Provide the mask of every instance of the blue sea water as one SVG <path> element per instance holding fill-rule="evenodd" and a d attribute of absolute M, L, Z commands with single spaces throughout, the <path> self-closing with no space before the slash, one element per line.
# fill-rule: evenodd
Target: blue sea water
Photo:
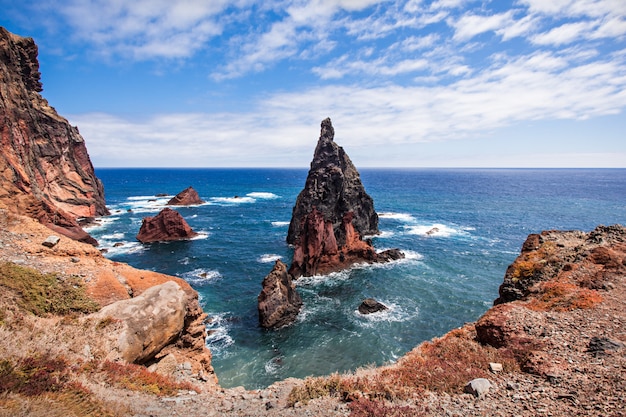
<path fill-rule="evenodd" d="M 304 300 L 303 309 L 294 325 L 273 332 L 258 327 L 257 300 L 263 278 L 271 271 L 275 258 L 290 264 L 292 250 L 285 241 L 294 202 L 306 179 L 307 169 L 96 169 L 96 174 L 104 182 L 107 204 L 112 213 L 89 231 L 114 260 L 184 278 L 199 292 L 203 308 L 212 318 L 207 343 L 213 353 L 213 364 L 222 387 L 243 386 L 249 389 L 264 387 L 279 379 L 346 371 L 373 364 L 378 365 L 395 360 L 420 343 L 476 319 L 491 306 L 508 265 L 515 259 L 527 235 L 549 229 L 578 229 L 588 231 L 600 224 L 626 224 L 626 169 L 360 169 L 361 179 L 379 214 L 381 234 L 372 238 L 378 250 L 398 247 L 407 254 L 406 259 L 383 265 L 355 267 L 347 271 L 297 280 L 297 288 Z M 190 241 L 142 244 L 135 239 L 143 217 L 156 215 L 170 197 L 191 185 L 207 203 L 201 205 L 176 208 L 200 236 Z M 358 313 L 357 306 L 366 297 L 373 297 L 390 307 L 386 312 L 365 316 Z M 169 197 L 155 197 L 166 192 Z"/>

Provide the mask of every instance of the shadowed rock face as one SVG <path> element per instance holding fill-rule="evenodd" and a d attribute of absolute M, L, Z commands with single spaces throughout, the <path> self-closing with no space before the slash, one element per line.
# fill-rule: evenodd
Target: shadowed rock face
<path fill-rule="evenodd" d="M 334 142 L 334 130 L 329 118 L 321 122 L 321 132 L 304 188 L 298 196 L 293 211 L 286 242 L 294 245 L 293 262 L 288 272 L 295 278 L 327 273 L 347 268 L 356 263 L 363 262 L 384 262 L 405 257 L 397 249 L 384 254 L 378 254 L 369 241 L 362 240 L 364 235 L 378 234 L 378 216 L 374 209 L 373 199 L 366 193 L 357 170 L 343 149 Z"/>
<path fill-rule="evenodd" d="M 258 297 L 259 322 L 262 327 L 267 328 L 278 328 L 292 323 L 296 318 L 302 305 L 302 301 L 300 296 L 295 289 L 295 285 L 292 281 L 292 277 L 288 274 L 286 265 L 279 260 L 277 260 L 272 271 L 264 279 L 262 285 L 262 290 Z"/>
<path fill-rule="evenodd" d="M 0 202 L 14 212 L 32 217 L 59 233 L 77 240 L 96 244 L 95 240 L 82 230 L 76 219 L 83 217 L 91 217 L 110 214 L 106 208 L 102 183 L 97 179 L 84 142 L 76 127 L 71 126 L 67 120 L 59 115 L 40 94 L 42 87 L 37 57 L 38 49 L 32 38 L 25 38 L 12 34 L 0 27 L 0 123 Z"/>
<path fill-rule="evenodd" d="M 139 232 L 136 237 L 140 242 L 145 243 L 163 241 L 183 240 L 192 238 L 198 235 L 191 228 L 179 213 L 169 208 L 164 208 L 157 216 L 144 218 Z"/>

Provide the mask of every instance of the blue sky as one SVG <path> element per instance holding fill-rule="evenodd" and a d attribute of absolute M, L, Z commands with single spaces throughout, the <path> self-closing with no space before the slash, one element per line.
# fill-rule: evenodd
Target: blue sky
<path fill-rule="evenodd" d="M 38 45 L 45 99 L 82 132 L 95 167 L 135 166 L 182 167 L 309 167 L 322 119 L 332 117 L 336 139 L 359 167 L 626 167 L 626 0 L 547 0 L 483 1 L 459 0 L 420 1 L 350 0 L 48 0 L 28 1 L 0 0 L 0 24 L 15 34 L 33 37 Z"/>

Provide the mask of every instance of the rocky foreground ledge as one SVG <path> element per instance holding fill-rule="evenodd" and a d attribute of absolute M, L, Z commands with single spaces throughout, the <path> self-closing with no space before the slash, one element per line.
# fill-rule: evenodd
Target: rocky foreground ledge
<path fill-rule="evenodd" d="M 147 271 L 142 271 L 104 259 L 95 248 L 62 237 L 52 248 L 43 245 L 51 231 L 33 220 L 0 210 L 0 260 L 4 280 L 0 286 L 0 416 L 100 415 L 123 416 L 210 416 L 233 415 L 245 416 L 334 415 L 375 416 L 623 416 L 626 393 L 626 228 L 619 226 L 599 227 L 589 233 L 550 231 L 528 237 L 521 254 L 507 270 L 497 304 L 480 319 L 420 345 L 392 365 L 358 370 L 354 373 L 301 380 L 287 379 L 262 390 L 220 389 L 207 366 L 207 352 L 193 341 L 204 340 L 204 313 L 199 309 L 194 293 L 182 280 Z M 154 356 L 120 358 L 120 339 L 132 344 L 132 337 L 122 337 L 135 314 L 111 316 L 104 307 L 139 299 L 155 292 L 171 293 L 172 322 L 180 323 L 179 309 L 184 308 L 183 328 Z M 4 279 L 22 268 L 31 268 L 29 274 L 53 273 L 53 283 L 71 283 L 72 289 L 84 288 L 87 298 L 77 295 L 71 304 L 37 304 L 37 314 L 24 310 L 36 304 L 23 302 L 28 292 Z M 50 300 L 60 294 L 49 293 Z"/>

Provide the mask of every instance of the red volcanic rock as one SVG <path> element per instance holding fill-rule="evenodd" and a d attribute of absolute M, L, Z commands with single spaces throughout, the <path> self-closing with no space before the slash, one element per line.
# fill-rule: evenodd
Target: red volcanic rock
<path fill-rule="evenodd" d="M 179 213 L 169 208 L 164 208 L 157 216 L 144 218 L 139 232 L 136 237 L 140 242 L 145 243 L 161 241 L 168 241 L 189 239 L 198 235 L 191 228 Z"/>
<path fill-rule="evenodd" d="M 191 205 L 196 205 L 204 203 L 204 202 L 199 196 L 196 190 L 190 186 L 184 190 L 179 193 L 174 197 L 168 201 L 167 205 L 178 205 L 182 206 Z"/>
<path fill-rule="evenodd" d="M 405 257 L 397 248 L 377 254 L 370 241 L 363 241 L 363 234 L 378 234 L 378 216 L 374 209 L 373 200 L 365 191 L 358 172 L 343 149 L 334 142 L 334 130 L 329 118 L 321 122 L 321 132 L 304 188 L 298 196 L 293 211 L 286 242 L 294 245 L 293 261 L 288 272 L 295 278 L 327 273 L 344 269 L 356 263 L 367 262 L 384 262 Z"/>
<path fill-rule="evenodd" d="M 282 327 L 291 323 L 296 319 L 302 305 L 302 301 L 300 296 L 297 292 L 294 284 L 285 264 L 279 260 L 277 260 L 272 271 L 264 279 L 262 285 L 262 290 L 258 297 L 258 302 L 259 322 L 262 327 L 267 328 L 277 328 Z"/>
<path fill-rule="evenodd" d="M 76 127 L 71 126 L 67 120 L 59 115 L 40 94 L 42 87 L 37 57 L 38 49 L 32 38 L 25 38 L 12 34 L 0 27 L 0 123 L 0 203 L 14 212 L 34 218 L 61 234 L 85 242 L 96 243 L 77 223 L 77 218 L 98 216 L 107 214 L 102 183 L 97 179 L 84 142 Z"/>

